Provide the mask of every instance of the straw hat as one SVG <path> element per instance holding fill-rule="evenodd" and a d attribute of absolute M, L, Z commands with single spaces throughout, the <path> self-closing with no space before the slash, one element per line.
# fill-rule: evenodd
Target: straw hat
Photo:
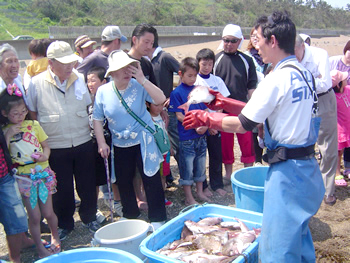
<path fill-rule="evenodd" d="M 98 42 L 94 41 L 92 41 L 91 38 L 86 35 L 81 35 L 83 36 L 80 36 L 76 39 L 74 44 L 75 44 L 76 49 L 79 48 L 84 48 L 88 47 L 92 45 L 94 45 Z"/>

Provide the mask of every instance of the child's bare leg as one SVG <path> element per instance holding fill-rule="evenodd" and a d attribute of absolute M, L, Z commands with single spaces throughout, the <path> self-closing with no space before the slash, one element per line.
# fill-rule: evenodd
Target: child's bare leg
<path fill-rule="evenodd" d="M 16 263 L 20 263 L 20 253 L 22 245 L 22 241 L 24 233 L 17 233 L 19 234 L 12 235 L 8 235 L 6 236 L 8 247 L 10 261 Z"/>
<path fill-rule="evenodd" d="M 208 202 L 211 201 L 204 193 L 203 190 L 203 182 L 196 182 L 196 188 L 198 197 L 200 200 Z"/>
<path fill-rule="evenodd" d="M 166 176 L 161 176 L 161 180 L 164 192 L 166 189 Z"/>
<path fill-rule="evenodd" d="M 38 203 L 34 209 L 33 210 L 30 203 L 29 198 L 23 198 L 23 201 L 26 208 L 29 219 L 29 228 L 31 236 L 35 243 L 39 258 L 43 258 L 48 256 L 52 254 L 44 247 L 44 246 L 41 241 L 41 234 L 40 227 L 41 215 Z"/>
<path fill-rule="evenodd" d="M 61 250 L 61 246 L 60 248 L 61 243 L 59 238 L 58 229 L 58 220 L 56 215 L 53 210 L 52 201 L 52 195 L 49 195 L 45 204 L 44 204 L 40 201 L 39 200 L 40 209 L 44 218 L 46 218 L 49 227 L 51 232 L 51 251 L 54 253 L 59 253 Z"/>
<path fill-rule="evenodd" d="M 225 176 L 224 178 L 228 179 L 226 180 L 231 180 L 232 171 L 233 169 L 233 165 L 231 164 L 224 164 L 225 170 Z"/>
<path fill-rule="evenodd" d="M 145 194 L 143 190 L 143 185 L 141 177 L 138 170 L 136 168 L 136 173 L 133 181 L 135 194 L 136 196 L 139 208 L 139 209 L 143 210 L 147 210 L 148 208 L 147 202 Z"/>
<path fill-rule="evenodd" d="M 344 150 L 339 150 L 338 153 L 338 163 L 336 171 L 336 176 L 341 175 L 340 169 L 341 165 L 341 161 L 343 154 Z"/>
<path fill-rule="evenodd" d="M 192 194 L 191 187 L 193 186 L 189 185 L 183 185 L 183 189 L 185 194 L 185 204 L 188 205 L 198 204 L 198 202 L 196 202 Z"/>
<path fill-rule="evenodd" d="M 117 184 L 113 183 L 112 186 L 112 188 L 114 200 L 119 201 L 121 200 L 119 190 Z"/>

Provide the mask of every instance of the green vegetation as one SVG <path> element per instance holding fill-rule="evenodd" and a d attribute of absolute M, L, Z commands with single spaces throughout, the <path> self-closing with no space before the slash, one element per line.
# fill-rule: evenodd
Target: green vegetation
<path fill-rule="evenodd" d="M 286 10 L 290 12 L 298 28 L 337 29 L 348 29 L 350 25 L 350 3 L 345 9 L 333 8 L 324 1 L 320 0 L 214 0 L 98 0 L 8 0 L 0 2 L 0 40 L 12 39 L 11 35 L 31 35 L 37 38 L 48 37 L 48 26 L 52 25 L 61 26 L 98 26 L 110 24 L 125 25 L 135 25 L 142 22 L 150 23 L 154 25 L 171 26 L 181 25 L 186 26 L 221 26 L 231 22 L 247 27 L 252 26 L 257 17 L 264 14 L 268 14 L 275 10 Z"/>

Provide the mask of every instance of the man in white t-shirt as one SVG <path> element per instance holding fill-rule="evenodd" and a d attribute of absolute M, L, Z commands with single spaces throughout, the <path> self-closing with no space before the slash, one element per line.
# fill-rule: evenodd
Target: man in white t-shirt
<path fill-rule="evenodd" d="M 314 145 L 317 139 L 317 126 L 320 122 L 319 118 L 313 118 L 313 114 L 317 109 L 317 99 L 312 74 L 299 64 L 294 54 L 294 48 L 296 32 L 295 26 L 286 13 L 275 11 L 272 15 L 259 18 L 257 24 L 259 53 L 263 59 L 264 63 L 272 63 L 276 67 L 260 84 L 238 117 L 220 113 L 210 113 L 203 111 L 189 111 L 182 122 L 186 129 L 192 129 L 199 126 L 204 126 L 228 132 L 238 132 L 243 133 L 254 128 L 257 124 L 265 122 L 265 144 L 268 149 L 268 160 L 270 164 L 265 183 L 264 196 L 264 208 L 261 237 L 261 241 L 259 245 L 259 255 L 261 262 L 315 262 L 315 252 L 311 235 L 308 225 L 310 218 L 319 210 L 325 191 L 319 167 L 314 155 Z M 208 107 L 216 110 L 222 98 L 218 96 Z"/>
<path fill-rule="evenodd" d="M 326 50 L 305 44 L 301 34 L 296 36 L 295 50 L 295 54 L 299 62 L 307 69 L 311 72 L 315 79 L 317 93 L 319 106 L 318 116 L 321 117 L 321 122 L 317 144 L 321 155 L 320 164 L 320 168 L 325 186 L 326 191 L 324 199 L 325 204 L 330 205 L 334 205 L 336 201 L 335 192 L 335 184 L 343 185 L 347 185 L 344 179 L 340 177 L 336 182 L 336 171 L 338 160 L 338 148 L 337 125 L 337 103 L 335 94 L 332 88 L 332 83 L 330 73 L 329 58 Z"/>

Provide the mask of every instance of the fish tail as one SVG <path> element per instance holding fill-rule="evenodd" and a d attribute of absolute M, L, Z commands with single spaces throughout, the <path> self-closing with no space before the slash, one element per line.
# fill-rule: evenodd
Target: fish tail
<path fill-rule="evenodd" d="M 179 106 L 178 107 L 178 108 L 184 110 L 186 115 L 187 111 L 188 113 L 189 106 L 187 102 Z"/>

